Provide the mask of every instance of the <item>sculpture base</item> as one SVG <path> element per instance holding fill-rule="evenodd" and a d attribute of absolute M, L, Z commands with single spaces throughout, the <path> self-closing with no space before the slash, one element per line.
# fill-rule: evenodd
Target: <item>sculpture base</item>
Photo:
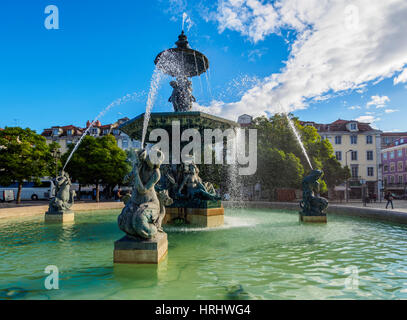
<path fill-rule="evenodd" d="M 166 214 L 162 224 L 172 224 L 178 219 L 183 220 L 185 223 L 201 227 L 209 227 L 207 228 L 223 226 L 224 222 L 224 209 L 222 205 L 221 207 L 217 208 L 175 208 L 171 207 L 166 209 Z"/>
<path fill-rule="evenodd" d="M 46 212 L 44 218 L 44 222 L 58 223 L 73 222 L 74 220 L 74 216 L 75 216 L 73 211 L 61 211 L 53 213 Z"/>
<path fill-rule="evenodd" d="M 299 214 L 299 218 L 300 222 L 311 223 L 327 223 L 327 216 L 325 215 L 313 215 L 315 216 L 309 215 L 304 215 L 301 211 Z"/>
<path fill-rule="evenodd" d="M 159 232 L 152 240 L 131 238 L 127 235 L 114 243 L 114 263 L 135 264 L 158 264 L 164 259 L 168 251 L 168 242 L 166 233 Z"/>

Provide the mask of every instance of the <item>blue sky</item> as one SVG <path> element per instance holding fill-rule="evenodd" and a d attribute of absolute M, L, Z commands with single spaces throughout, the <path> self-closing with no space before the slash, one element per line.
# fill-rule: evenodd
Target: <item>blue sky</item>
<path fill-rule="evenodd" d="M 303 85 L 295 86 L 296 95 L 291 95 L 294 82 L 290 78 L 290 70 L 284 72 L 285 63 L 291 59 L 294 66 L 299 59 L 305 65 L 302 51 L 293 51 L 293 46 L 304 33 L 304 28 L 291 21 L 268 26 L 255 24 L 259 16 L 257 8 L 272 9 L 278 7 L 277 1 L 239 1 L 239 8 L 234 1 L 141 1 L 125 0 L 107 1 L 86 0 L 22 1 L 3 0 L 0 4 L 0 34 L 2 45 L 0 52 L 0 127 L 17 125 L 32 128 L 38 131 L 54 125 L 73 125 L 83 126 L 111 102 L 129 93 L 138 92 L 138 99 L 113 108 L 101 119 L 102 123 L 110 123 L 121 117 L 134 117 L 144 111 L 156 54 L 172 46 L 181 30 L 182 13 L 186 12 L 192 21 L 185 26 L 191 47 L 206 54 L 210 62 L 210 74 L 193 79 L 194 94 L 200 107 L 234 119 L 239 113 L 260 114 L 265 111 L 272 112 L 279 101 L 301 119 L 329 123 L 339 118 L 373 120 L 376 127 L 383 130 L 407 130 L 405 122 L 407 111 L 405 104 L 407 94 L 406 83 L 401 80 L 396 86 L 394 78 L 401 75 L 404 60 L 397 57 L 383 57 L 380 43 L 367 54 L 378 53 L 364 69 L 381 70 L 370 73 L 348 87 L 337 84 L 342 72 L 345 83 L 354 74 L 342 68 L 343 63 L 332 64 L 332 73 L 337 75 L 335 79 L 320 78 L 319 82 L 327 81 L 327 88 L 313 84 L 311 80 L 304 79 L 310 86 Z M 167 100 L 171 93 L 168 79 L 164 79 L 152 111 L 169 111 L 173 108 Z M 60 30 L 48 30 L 44 27 L 45 7 L 51 4 L 58 6 Z M 309 25 L 315 25 L 314 35 L 323 31 L 323 19 L 315 15 Z M 279 74 L 279 87 L 266 89 L 272 74 Z M 397 52 L 406 56 L 404 44 L 397 43 Z M 313 66 L 304 75 L 315 73 L 314 79 L 320 75 Z M 271 14 L 260 18 L 273 19 L 274 12 L 263 10 Z M 313 97 L 325 97 L 322 101 L 312 102 Z M 298 96 L 306 96 L 300 107 Z M 303 41 L 301 50 L 305 50 L 307 43 Z M 280 21 L 286 19 L 281 12 Z M 328 61 L 338 60 L 335 56 Z"/>

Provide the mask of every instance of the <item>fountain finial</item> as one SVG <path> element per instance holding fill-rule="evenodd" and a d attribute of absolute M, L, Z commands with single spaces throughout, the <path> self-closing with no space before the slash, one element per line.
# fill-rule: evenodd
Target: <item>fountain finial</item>
<path fill-rule="evenodd" d="M 184 32 L 184 30 L 183 29 L 181 33 L 178 37 L 178 41 L 175 42 L 177 48 L 181 48 L 185 49 L 186 48 L 190 48 L 187 37 Z"/>

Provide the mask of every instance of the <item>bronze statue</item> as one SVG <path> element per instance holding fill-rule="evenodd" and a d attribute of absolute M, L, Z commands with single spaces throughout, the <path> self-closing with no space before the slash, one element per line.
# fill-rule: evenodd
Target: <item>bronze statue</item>
<path fill-rule="evenodd" d="M 192 93 L 192 82 L 185 77 L 183 78 L 179 78 L 175 81 L 171 81 L 170 84 L 173 89 L 172 94 L 168 101 L 172 103 L 174 108 L 174 111 L 179 112 L 183 112 L 192 110 L 192 105 L 196 100 Z"/>
<path fill-rule="evenodd" d="M 55 178 L 55 184 L 56 188 L 55 193 L 55 197 L 50 200 L 48 214 L 62 214 L 65 212 L 69 212 L 74 203 L 75 191 L 70 189 L 72 184 L 68 173 L 63 171 L 62 171 L 61 175 Z"/>
<path fill-rule="evenodd" d="M 178 192 L 178 197 L 183 197 L 183 193 L 184 187 L 186 191 L 185 195 L 187 199 L 196 200 L 194 199 L 205 200 L 219 200 L 221 199 L 216 193 L 212 184 L 208 182 L 204 183 L 199 176 L 199 169 L 194 163 L 190 163 L 188 167 L 189 170 L 185 172 L 184 178 L 179 187 Z"/>
<path fill-rule="evenodd" d="M 164 159 L 164 154 L 158 151 L 159 157 L 158 162 L 154 164 L 146 150 L 140 150 L 137 154 L 137 159 L 135 162 L 131 175 L 132 185 L 133 189 L 131 198 L 127 203 L 118 218 L 118 224 L 120 229 L 125 232 L 128 236 L 137 238 L 150 239 L 154 238 L 157 232 L 162 232 L 161 223 L 164 218 L 165 212 L 165 205 L 169 205 L 171 200 L 166 193 L 160 194 L 161 204 L 155 188 L 160 178 L 160 166 Z"/>
<path fill-rule="evenodd" d="M 325 215 L 324 211 L 328 206 L 328 200 L 318 195 L 319 189 L 319 184 L 318 179 L 322 176 L 323 172 L 319 170 L 312 170 L 310 174 L 304 178 L 302 183 L 303 193 L 303 200 L 299 203 L 302 210 L 301 214 L 303 215 L 312 216 Z"/>

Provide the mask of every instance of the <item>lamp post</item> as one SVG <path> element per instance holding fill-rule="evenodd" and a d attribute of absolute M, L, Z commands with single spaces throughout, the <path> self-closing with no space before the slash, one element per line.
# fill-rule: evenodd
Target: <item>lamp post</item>
<path fill-rule="evenodd" d="M 58 158 L 59 160 L 61 156 L 61 152 L 57 149 L 54 149 L 52 153 L 53 156 L 55 160 L 55 177 L 59 176 L 58 175 Z"/>
<path fill-rule="evenodd" d="M 348 183 L 349 179 L 346 179 L 345 186 L 345 196 L 346 202 L 349 202 L 348 187 Z M 347 155 L 348 153 L 354 151 L 351 149 L 345 152 L 345 159 L 346 167 L 348 166 L 347 157 Z"/>

